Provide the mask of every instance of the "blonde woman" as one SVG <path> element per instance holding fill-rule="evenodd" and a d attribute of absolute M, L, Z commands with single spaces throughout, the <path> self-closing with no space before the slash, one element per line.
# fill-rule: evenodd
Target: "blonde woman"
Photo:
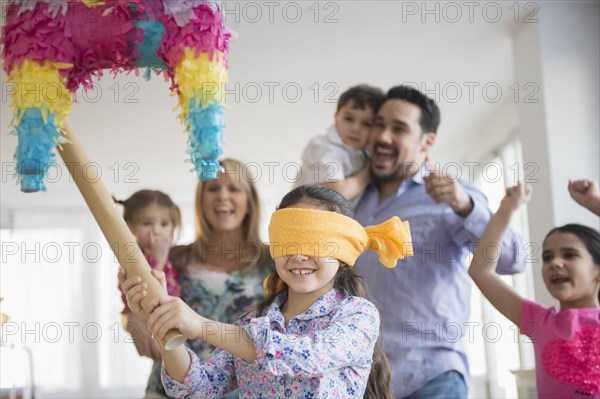
<path fill-rule="evenodd" d="M 174 247 L 169 255 L 180 276 L 181 292 L 181 299 L 199 314 L 214 320 L 230 323 L 240 316 L 249 306 L 255 305 L 264 299 L 262 285 L 264 280 L 275 268 L 270 256 L 268 247 L 259 238 L 260 203 L 254 180 L 247 172 L 241 162 L 233 159 L 223 159 L 220 163 L 223 168 L 216 180 L 204 182 L 198 181 L 195 199 L 196 229 L 196 240 L 188 245 Z M 147 385 L 146 397 L 166 397 L 160 378 L 160 363 L 155 363 Z M 186 345 L 201 358 L 206 358 L 215 348 L 200 340 L 189 340 Z M 232 397 L 237 397 L 237 392 Z"/>

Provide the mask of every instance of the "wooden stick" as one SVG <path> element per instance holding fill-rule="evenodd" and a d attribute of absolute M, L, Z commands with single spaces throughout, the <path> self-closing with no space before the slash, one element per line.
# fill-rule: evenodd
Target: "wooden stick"
<path fill-rule="evenodd" d="M 126 271 L 127 277 L 140 276 L 143 282 L 147 284 L 147 295 L 142 301 L 143 309 L 151 299 L 163 292 L 159 282 L 151 273 L 151 269 L 147 261 L 122 216 L 115 206 L 114 202 L 102 181 L 98 179 L 93 181 L 86 177 L 84 170 L 90 163 L 77 138 L 66 123 L 64 129 L 68 143 L 59 146 L 59 153 L 94 217 L 120 264 Z M 177 330 L 170 330 L 161 343 L 165 349 L 170 350 L 175 348 L 185 342 L 185 337 Z M 147 320 L 148 313 L 141 316 Z"/>

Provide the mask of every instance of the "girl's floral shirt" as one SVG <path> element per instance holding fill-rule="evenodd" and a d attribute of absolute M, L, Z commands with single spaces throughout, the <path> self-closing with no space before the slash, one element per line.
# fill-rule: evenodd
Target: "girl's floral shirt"
<path fill-rule="evenodd" d="M 340 290 L 333 289 L 320 298 L 305 312 L 291 319 L 286 327 L 280 307 L 285 301 L 286 293 L 279 295 L 263 316 L 257 318 L 254 311 L 242 317 L 233 324 L 243 327 L 254 342 L 257 352 L 256 360 L 249 363 L 221 349 L 216 350 L 203 362 L 193 352 L 188 350 L 192 362 L 183 384 L 171 379 L 163 365 L 162 376 L 167 395 L 174 398 L 219 398 L 239 387 L 239 398 L 362 398 L 365 390 L 371 367 L 374 346 L 379 334 L 380 320 L 376 307 L 366 299 L 349 295 Z"/>
<path fill-rule="evenodd" d="M 225 290 L 221 293 L 203 279 L 191 278 L 184 273 L 179 274 L 181 286 L 181 299 L 198 313 L 210 319 L 226 323 L 231 323 L 241 316 L 248 307 L 255 305 L 264 298 L 263 287 L 263 280 L 275 269 L 271 259 L 263 266 L 257 267 L 246 273 L 236 271 L 231 273 L 225 282 Z M 161 362 L 154 362 L 145 392 L 167 397 L 161 380 Z M 202 359 L 207 358 L 216 348 L 200 340 L 188 340 L 185 345 Z M 231 397 L 237 397 L 234 393 Z"/>

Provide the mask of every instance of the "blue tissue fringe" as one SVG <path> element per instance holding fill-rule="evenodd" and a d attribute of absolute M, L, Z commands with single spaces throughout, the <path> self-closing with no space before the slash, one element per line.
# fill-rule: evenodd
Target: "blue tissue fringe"
<path fill-rule="evenodd" d="M 189 114 L 185 121 L 190 125 L 187 152 L 196 168 L 197 178 L 202 181 L 213 180 L 217 178 L 217 173 L 222 170 L 218 160 L 222 153 L 222 145 L 223 133 L 225 126 L 223 115 L 223 106 L 219 103 L 215 101 L 204 109 L 200 106 L 196 106 L 195 100 L 193 98 L 190 102 Z"/>
<path fill-rule="evenodd" d="M 55 155 L 52 150 L 57 144 L 57 142 L 62 138 L 54 122 L 55 116 L 52 112 L 48 114 L 47 122 L 45 125 L 42 117 L 41 110 L 37 108 L 29 108 L 24 113 L 18 125 L 15 129 L 18 137 L 18 144 L 14 156 L 17 166 L 17 179 L 20 184 L 22 192 L 28 193 L 32 192 L 45 191 L 46 187 L 44 181 L 49 165 L 53 162 Z"/>
<path fill-rule="evenodd" d="M 154 20 L 137 20 L 133 22 L 137 28 L 142 29 L 144 33 L 142 44 L 135 45 L 141 56 L 134 64 L 138 67 L 148 67 L 148 69 L 144 75 L 144 79 L 149 80 L 151 71 L 161 71 L 166 69 L 164 61 L 157 56 L 156 53 L 160 46 L 164 32 L 164 26 L 161 22 Z"/>

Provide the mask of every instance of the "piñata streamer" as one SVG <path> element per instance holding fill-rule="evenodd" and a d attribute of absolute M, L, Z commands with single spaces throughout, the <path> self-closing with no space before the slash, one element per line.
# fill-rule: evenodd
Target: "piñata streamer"
<path fill-rule="evenodd" d="M 60 134 L 71 108 L 73 95 L 79 87 L 92 88 L 92 78 L 101 76 L 105 68 L 115 74 L 147 67 L 146 78 L 150 78 L 150 72 L 165 73 L 171 80 L 171 93 L 178 96 L 179 116 L 189 135 L 187 152 L 195 166 L 198 178 L 205 180 L 215 179 L 219 168 L 217 160 L 222 153 L 222 141 L 224 128 L 222 87 L 227 81 L 227 56 L 230 33 L 226 30 L 217 2 L 204 0 L 98 0 L 60 1 L 24 0 L 9 2 L 2 38 L 4 66 L 13 95 L 12 101 L 14 134 L 19 138 L 15 159 L 17 164 L 17 177 L 24 193 L 45 190 L 44 177 L 53 159 L 52 148 L 68 139 Z"/>

